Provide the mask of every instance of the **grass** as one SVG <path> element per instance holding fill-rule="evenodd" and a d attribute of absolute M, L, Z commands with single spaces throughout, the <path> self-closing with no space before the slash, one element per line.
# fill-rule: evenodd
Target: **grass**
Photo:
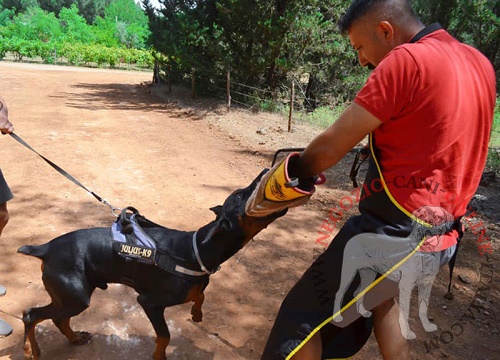
<path fill-rule="evenodd" d="M 500 97 L 498 97 L 495 109 L 493 125 L 490 142 L 490 147 L 499 148 L 500 146 Z"/>
<path fill-rule="evenodd" d="M 303 122 L 308 123 L 321 128 L 326 128 L 332 124 L 340 115 L 345 108 L 343 104 L 342 106 L 331 107 L 329 106 L 319 107 L 313 112 L 305 113 L 307 112 L 300 112 L 294 113 L 294 117 Z"/>
<path fill-rule="evenodd" d="M 497 97 L 496 107 L 495 108 L 494 119 L 492 129 L 486 166 L 487 168 L 496 172 L 500 172 L 500 152 L 498 151 L 500 148 L 500 97 Z"/>

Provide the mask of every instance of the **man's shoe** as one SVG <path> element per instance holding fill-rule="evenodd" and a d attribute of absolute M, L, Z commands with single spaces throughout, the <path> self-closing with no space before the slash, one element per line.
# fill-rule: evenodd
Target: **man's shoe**
<path fill-rule="evenodd" d="M 0 286 L 0 296 L 2 296 L 6 294 L 6 288 L 1 285 Z"/>
<path fill-rule="evenodd" d="M 1 319 L 0 320 L 0 337 L 6 337 L 10 335 L 13 331 L 13 329 L 8 323 Z"/>

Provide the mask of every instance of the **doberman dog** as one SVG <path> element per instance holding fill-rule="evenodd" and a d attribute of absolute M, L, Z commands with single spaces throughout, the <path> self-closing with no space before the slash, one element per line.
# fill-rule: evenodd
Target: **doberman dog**
<path fill-rule="evenodd" d="M 21 247 L 18 252 L 42 259 L 42 280 L 52 302 L 46 306 L 28 309 L 22 314 L 25 327 L 24 354 L 26 358 L 39 359 L 40 350 L 35 338 L 35 326 L 44 320 L 51 319 L 72 344 L 86 344 L 92 336 L 86 332 L 74 332 L 70 326 L 70 318 L 79 314 L 89 307 L 91 295 L 96 288 L 106 289 L 108 283 L 121 283 L 134 288 L 138 294 L 137 301 L 141 305 L 154 328 L 156 335 L 156 348 L 153 355 L 154 360 L 166 360 L 165 352 L 171 337 L 163 313 L 166 307 L 193 301 L 191 313 L 193 321 L 198 322 L 202 320 L 202 304 L 204 300 L 204 291 L 209 282 L 209 275 L 221 264 L 235 254 L 258 233 L 279 217 L 285 214 L 286 210 L 263 217 L 250 217 L 245 214 L 245 205 L 265 171 L 264 171 L 246 188 L 237 190 L 228 197 L 222 206 L 211 208 L 216 214 L 216 219 L 195 232 L 182 231 L 158 227 L 147 227 L 147 233 L 157 240 L 158 251 L 167 251 L 175 258 L 184 259 L 179 274 L 173 274 L 156 266 L 127 259 L 113 252 L 110 228 L 94 228 L 82 229 L 62 235 L 43 245 Z"/>

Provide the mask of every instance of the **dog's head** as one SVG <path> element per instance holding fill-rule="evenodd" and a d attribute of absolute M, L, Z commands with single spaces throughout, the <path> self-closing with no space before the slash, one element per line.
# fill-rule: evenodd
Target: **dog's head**
<path fill-rule="evenodd" d="M 287 210 L 285 210 L 262 217 L 252 217 L 245 214 L 245 205 L 260 181 L 261 177 L 266 173 L 265 169 L 247 188 L 235 190 L 225 201 L 223 204 L 210 209 L 216 214 L 215 227 L 212 234 L 225 240 L 228 251 L 229 257 L 245 245 L 249 241 L 257 234 L 275 220 L 280 217 L 286 214 Z M 232 250 L 233 253 L 229 254 Z"/>

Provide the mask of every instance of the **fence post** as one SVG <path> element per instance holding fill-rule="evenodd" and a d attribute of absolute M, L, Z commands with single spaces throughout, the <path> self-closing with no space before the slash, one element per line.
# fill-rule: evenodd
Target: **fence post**
<path fill-rule="evenodd" d="M 154 64 L 153 75 L 153 79 L 152 83 L 154 84 L 156 83 L 160 83 L 160 70 L 159 61 L 156 59 L 155 58 Z"/>
<path fill-rule="evenodd" d="M 171 78 L 172 68 L 170 64 L 168 67 L 167 81 L 168 83 L 168 91 L 170 94 L 172 89 L 171 86 Z"/>
<path fill-rule="evenodd" d="M 195 99 L 196 97 L 196 90 L 195 92 L 196 81 L 195 72 L 196 72 L 195 68 L 192 68 L 192 99 Z"/>
<path fill-rule="evenodd" d="M 291 127 L 293 110 L 294 102 L 294 82 L 292 82 L 291 90 L 290 103 L 289 115 L 288 124 L 288 132 L 291 132 Z"/>
<path fill-rule="evenodd" d="M 230 70 L 227 70 L 226 81 L 226 88 L 227 98 L 228 104 L 227 102 L 228 110 L 229 112 L 231 107 L 231 102 L 230 85 Z"/>

